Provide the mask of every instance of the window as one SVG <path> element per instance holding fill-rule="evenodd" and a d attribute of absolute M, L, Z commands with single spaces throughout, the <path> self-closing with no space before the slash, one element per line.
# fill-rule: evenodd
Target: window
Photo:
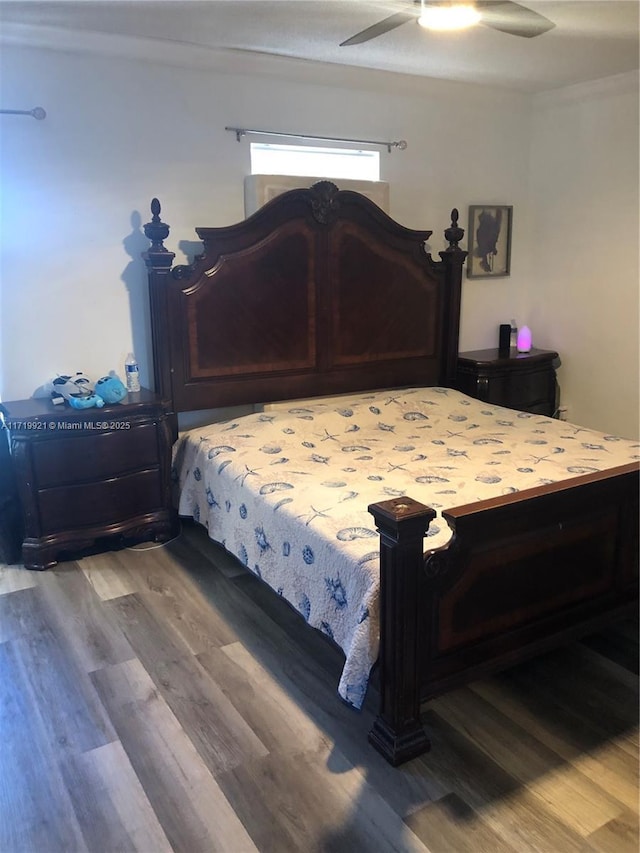
<path fill-rule="evenodd" d="M 321 178 L 346 179 L 372 181 L 380 181 L 380 152 L 372 150 L 302 146 L 264 143 L 251 143 L 251 171 L 253 175 L 311 176 Z"/>

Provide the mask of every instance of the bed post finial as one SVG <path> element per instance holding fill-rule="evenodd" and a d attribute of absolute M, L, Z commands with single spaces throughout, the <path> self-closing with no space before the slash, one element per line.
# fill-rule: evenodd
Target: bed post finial
<path fill-rule="evenodd" d="M 458 244 L 463 238 L 465 233 L 464 229 L 460 228 L 458 224 L 459 213 L 457 208 L 453 208 L 451 212 L 451 226 L 444 231 L 444 235 L 450 246 L 444 251 L 453 252 L 458 250 Z"/>
<path fill-rule="evenodd" d="M 152 220 L 143 227 L 144 232 L 147 237 L 153 244 L 145 255 L 149 253 L 163 253 L 169 251 L 164 247 L 163 242 L 169 235 L 169 226 L 161 221 L 160 216 L 161 206 L 158 198 L 152 198 L 151 205 Z"/>

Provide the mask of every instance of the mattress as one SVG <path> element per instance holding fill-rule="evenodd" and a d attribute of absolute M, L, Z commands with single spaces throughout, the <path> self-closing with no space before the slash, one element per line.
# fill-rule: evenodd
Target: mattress
<path fill-rule="evenodd" d="M 439 512 L 427 531 L 425 550 L 445 545 L 452 534 L 439 513 L 449 508 L 625 464 L 639 458 L 639 443 L 541 416 L 485 404 L 451 389 L 431 387 L 366 393 L 327 402 L 276 405 L 271 410 L 183 432 L 174 447 L 173 472 L 179 514 L 204 524 L 210 535 L 294 607 L 308 623 L 332 638 L 346 655 L 337 693 L 348 703 L 359 709 L 365 697 L 370 671 L 377 658 L 379 639 L 379 538 L 367 505 L 406 494 Z"/>

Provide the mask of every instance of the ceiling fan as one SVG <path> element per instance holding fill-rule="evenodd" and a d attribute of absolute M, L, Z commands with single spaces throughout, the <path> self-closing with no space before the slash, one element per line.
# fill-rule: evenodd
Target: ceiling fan
<path fill-rule="evenodd" d="M 478 23 L 508 34 L 529 38 L 541 35 L 555 27 L 554 23 L 542 15 L 510 0 L 475 0 L 472 5 L 480 16 Z M 378 37 L 416 18 L 420 13 L 409 5 L 405 11 L 395 13 L 360 32 L 341 43 L 340 46 L 349 46 L 363 43 Z M 422 10 L 459 6 L 450 0 L 413 0 L 412 6 Z"/>

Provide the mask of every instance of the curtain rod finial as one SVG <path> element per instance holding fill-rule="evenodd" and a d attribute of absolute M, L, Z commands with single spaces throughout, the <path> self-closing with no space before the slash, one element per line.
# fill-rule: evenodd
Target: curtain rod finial
<path fill-rule="evenodd" d="M 43 120 L 46 116 L 46 112 L 43 108 L 38 106 L 30 110 L 1 109 L 0 110 L 0 114 L 15 115 L 21 115 L 30 116 L 38 120 Z"/>

